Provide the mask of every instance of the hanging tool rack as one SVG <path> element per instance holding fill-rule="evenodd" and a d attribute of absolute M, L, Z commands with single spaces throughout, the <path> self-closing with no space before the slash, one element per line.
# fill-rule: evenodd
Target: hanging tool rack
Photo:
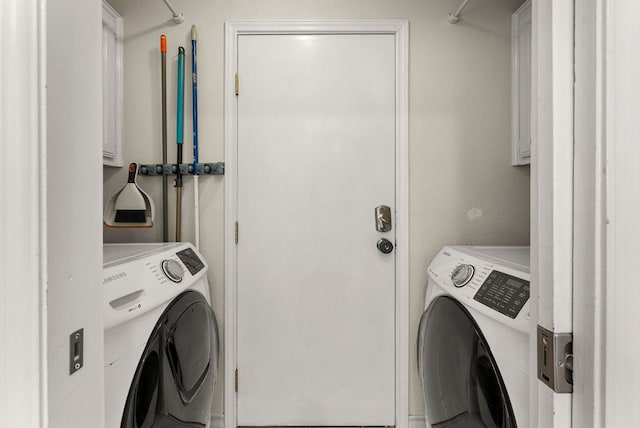
<path fill-rule="evenodd" d="M 176 175 L 178 171 L 178 164 L 141 164 L 139 167 L 139 175 L 150 176 L 162 175 L 169 176 Z M 197 173 L 200 175 L 224 175 L 224 171 L 225 167 L 224 162 L 218 162 L 214 163 L 197 163 Z M 193 163 L 182 163 L 180 166 L 180 173 L 184 175 L 193 175 L 194 171 L 193 167 Z"/>

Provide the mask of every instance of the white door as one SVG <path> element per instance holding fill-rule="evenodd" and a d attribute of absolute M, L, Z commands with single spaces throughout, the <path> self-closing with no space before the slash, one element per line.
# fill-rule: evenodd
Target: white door
<path fill-rule="evenodd" d="M 394 213 L 395 189 L 395 42 L 393 34 L 338 34 L 308 35 L 240 35 L 238 39 L 237 216 L 239 227 L 237 250 L 237 361 L 239 388 L 237 395 L 237 425 L 395 425 L 395 251 L 384 255 L 375 245 L 382 237 L 395 244 L 395 231 L 377 232 L 374 211 L 379 204 L 389 206 Z"/>

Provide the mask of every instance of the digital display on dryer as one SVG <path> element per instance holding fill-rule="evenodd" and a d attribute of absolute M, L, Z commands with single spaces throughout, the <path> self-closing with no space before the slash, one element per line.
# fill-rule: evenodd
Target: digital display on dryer
<path fill-rule="evenodd" d="M 506 281 L 506 285 L 517 288 L 519 288 L 523 286 L 525 281 L 519 280 L 517 280 L 513 278 L 508 278 Z"/>
<path fill-rule="evenodd" d="M 188 248 L 182 251 L 178 252 L 177 251 L 177 255 L 187 268 L 192 275 L 194 275 L 204 268 L 206 266 L 204 264 L 191 248 Z"/>
<path fill-rule="evenodd" d="M 515 319 L 524 305 L 530 297 L 530 282 L 507 274 L 499 271 L 493 270 L 484 282 L 474 297 L 475 300 L 511 318 Z"/>

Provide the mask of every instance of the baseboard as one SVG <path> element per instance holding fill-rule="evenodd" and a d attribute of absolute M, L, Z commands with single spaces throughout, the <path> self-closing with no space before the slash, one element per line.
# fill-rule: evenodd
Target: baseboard
<path fill-rule="evenodd" d="M 409 428 L 426 428 L 426 424 L 425 417 L 423 416 L 411 416 L 410 414 L 409 419 L 409 425 L 408 423 Z"/>
<path fill-rule="evenodd" d="M 210 428 L 224 428 L 224 416 L 222 415 L 212 415 L 211 418 Z"/>
<path fill-rule="evenodd" d="M 409 416 L 409 421 L 408 428 L 426 428 L 425 416 Z M 211 418 L 210 428 L 224 428 L 224 415 L 212 415 Z"/>

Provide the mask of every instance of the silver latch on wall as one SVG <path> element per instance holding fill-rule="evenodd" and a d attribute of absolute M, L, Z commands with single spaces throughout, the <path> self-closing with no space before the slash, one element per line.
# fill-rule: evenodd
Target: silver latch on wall
<path fill-rule="evenodd" d="M 573 388 L 573 368 L 572 333 L 554 333 L 538 325 L 537 330 L 537 363 L 538 378 L 553 390 L 559 393 L 571 393 Z"/>

